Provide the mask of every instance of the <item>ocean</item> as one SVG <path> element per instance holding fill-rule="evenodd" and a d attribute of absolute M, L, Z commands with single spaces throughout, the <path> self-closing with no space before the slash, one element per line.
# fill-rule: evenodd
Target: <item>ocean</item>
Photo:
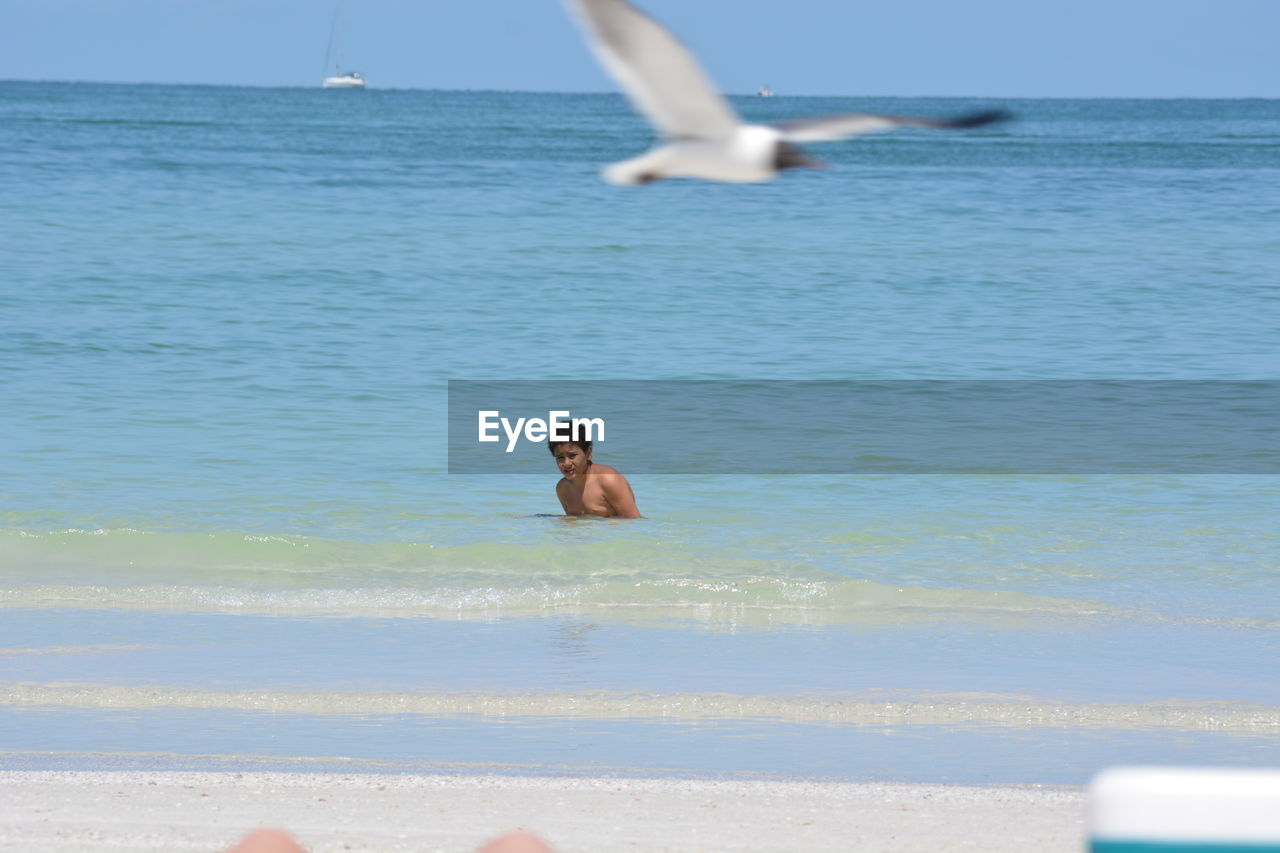
<path fill-rule="evenodd" d="M 745 117 L 765 121 L 854 110 L 933 116 L 999 106 L 1016 119 L 970 132 L 906 131 L 810 148 L 830 168 L 792 171 L 762 186 L 673 181 L 629 189 L 603 184 L 598 169 L 646 149 L 652 133 L 618 95 L 0 82 L 0 765 L 7 768 L 326 769 L 349 771 L 818 778 L 969 783 L 1080 784 L 1113 763 L 1280 765 L 1280 549 L 1275 427 L 1258 471 L 932 473 L 909 470 L 728 473 L 707 463 L 719 449 L 676 426 L 660 443 L 680 464 L 629 476 L 643 520 L 562 519 L 550 456 L 544 474 L 450 474 L 447 397 L 451 381 L 905 381 L 1276 382 L 1280 292 L 1280 100 L 1032 100 L 833 97 L 734 98 Z"/>

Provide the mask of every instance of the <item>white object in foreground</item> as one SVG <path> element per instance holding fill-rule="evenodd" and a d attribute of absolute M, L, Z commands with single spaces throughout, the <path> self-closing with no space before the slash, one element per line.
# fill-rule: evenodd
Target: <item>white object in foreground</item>
<path fill-rule="evenodd" d="M 807 157 L 794 143 L 828 141 L 904 126 L 935 128 L 966 128 L 980 126 L 1008 118 L 1002 111 L 989 111 L 940 120 L 869 114 L 849 114 L 793 121 L 775 125 L 744 124 L 702 71 L 693 55 L 668 31 L 625 0 L 568 0 L 600 61 L 627 92 L 633 104 L 668 140 L 642 156 L 608 166 L 604 178 L 614 184 L 640 184 L 673 177 L 690 177 L 730 182 L 769 181 L 785 168 L 821 165 Z"/>
<path fill-rule="evenodd" d="M 1246 851 L 1253 853 L 1280 853 L 1280 770 L 1155 767 L 1121 767 L 1105 770 L 1094 779 L 1089 792 L 1090 849 L 1095 853 L 1175 853 Z"/>

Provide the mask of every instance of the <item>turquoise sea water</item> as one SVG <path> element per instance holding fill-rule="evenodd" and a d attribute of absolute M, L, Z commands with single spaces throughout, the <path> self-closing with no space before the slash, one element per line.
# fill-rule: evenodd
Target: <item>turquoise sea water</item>
<path fill-rule="evenodd" d="M 907 132 L 812 148 L 832 166 L 746 187 L 680 181 L 626 190 L 601 183 L 598 168 L 644 149 L 650 132 L 617 96 L 413 91 L 342 91 L 0 82 L 0 340 L 0 761 L 11 766 L 295 766 L 529 772 L 751 773 L 920 780 L 1081 783 L 1103 765 L 1126 762 L 1280 763 L 1280 497 L 1274 475 L 893 476 L 699 474 L 696 445 L 682 473 L 632 476 L 643 521 L 556 519 L 555 475 L 506 477 L 446 475 L 446 384 L 449 379 L 1276 380 L 1280 244 L 1280 101 L 960 100 L 786 97 L 738 100 L 741 112 L 762 121 L 856 109 L 931 116 L 996 105 L 1016 112 L 1016 122 L 962 134 Z"/>

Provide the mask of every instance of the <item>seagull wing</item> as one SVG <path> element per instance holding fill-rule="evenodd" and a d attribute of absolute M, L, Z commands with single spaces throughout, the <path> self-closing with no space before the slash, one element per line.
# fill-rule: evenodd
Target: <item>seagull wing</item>
<path fill-rule="evenodd" d="M 867 114 L 849 114 L 792 121 L 774 125 L 782 134 L 783 139 L 789 142 L 813 142 L 828 141 L 907 126 L 931 128 L 956 129 L 977 127 L 1005 120 L 1011 116 L 1003 111 L 987 111 L 967 114 L 949 119 L 933 119 Z"/>
<path fill-rule="evenodd" d="M 730 136 L 740 124 L 737 115 L 708 79 L 691 53 L 667 30 L 624 0 L 567 0 L 587 32 L 589 42 L 603 65 L 626 90 L 634 106 L 668 137 L 717 139 Z"/>

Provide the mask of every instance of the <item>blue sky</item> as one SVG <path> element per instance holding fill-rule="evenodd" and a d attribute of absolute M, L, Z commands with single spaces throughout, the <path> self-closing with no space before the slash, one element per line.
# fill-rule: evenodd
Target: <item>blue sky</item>
<path fill-rule="evenodd" d="M 781 94 L 1120 97 L 1280 97 L 1280 0 L 718 0 L 642 0 L 639 5 L 677 32 L 699 55 L 710 74 L 727 92 L 750 92 L 766 82 Z M 318 86 L 334 5 L 333 0 L 0 0 L 0 79 Z M 374 87 L 602 91 L 614 88 L 587 52 L 558 0 L 342 0 L 344 65 L 364 71 Z"/>

